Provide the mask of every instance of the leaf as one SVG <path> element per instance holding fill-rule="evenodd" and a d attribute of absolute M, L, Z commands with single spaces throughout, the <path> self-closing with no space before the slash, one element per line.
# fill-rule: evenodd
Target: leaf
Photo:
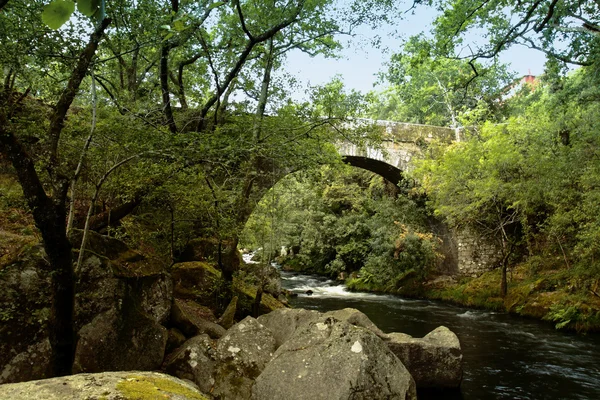
<path fill-rule="evenodd" d="M 54 0 L 45 6 L 42 13 L 42 22 L 52 29 L 59 29 L 64 23 L 68 21 L 75 9 L 75 2 L 68 0 Z"/>
<path fill-rule="evenodd" d="M 208 9 L 211 10 L 221 6 L 227 3 L 224 1 L 218 1 L 220 2 L 216 2 L 208 6 Z"/>
<path fill-rule="evenodd" d="M 98 11 L 100 4 L 100 0 L 77 0 L 77 7 L 78 11 L 88 17 L 92 17 Z"/>

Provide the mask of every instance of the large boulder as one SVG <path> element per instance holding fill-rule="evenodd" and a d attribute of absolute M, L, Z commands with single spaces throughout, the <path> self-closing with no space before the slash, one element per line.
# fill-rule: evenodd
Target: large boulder
<path fill-rule="evenodd" d="M 218 364 L 216 374 L 216 384 L 212 394 L 221 399 L 234 400 L 249 399 L 254 381 L 270 361 L 276 348 L 276 342 L 271 332 L 252 317 L 247 317 L 235 325 L 218 341 L 217 352 Z"/>
<path fill-rule="evenodd" d="M 459 339 L 453 332 L 444 326 L 440 326 L 421 339 L 400 333 L 392 333 L 388 335 L 389 339 L 387 343 L 390 349 L 402 362 L 410 372 L 414 379 L 418 388 L 459 388 L 462 378 L 462 354 Z"/>
<path fill-rule="evenodd" d="M 2 322 L 0 326 L 0 379 L 0 384 L 35 379 L 42 379 L 50 376 L 50 361 L 47 326 L 51 304 L 51 290 L 50 269 L 44 249 L 41 245 L 25 244 L 18 251 L 18 256 L 11 253 L 11 257 L 4 257 L 4 263 L 0 265 L 0 315 Z"/>
<path fill-rule="evenodd" d="M 111 361 L 106 367 L 90 361 L 94 358 L 90 354 L 101 354 L 113 352 L 96 332 L 108 332 L 110 326 L 116 328 L 118 341 L 129 347 L 129 355 L 136 358 L 141 350 L 140 359 L 154 359 L 151 363 L 130 363 L 130 368 L 140 368 L 145 365 L 154 368 L 162 362 L 162 355 L 156 364 L 164 335 L 164 329 L 158 325 L 166 322 L 171 313 L 173 286 L 170 276 L 164 272 L 167 266 L 158 260 L 144 256 L 117 239 L 90 232 L 81 267 L 76 271 L 75 300 L 75 329 L 83 340 L 78 348 L 80 365 L 85 371 L 115 370 L 120 363 Z M 52 302 L 51 283 L 51 269 L 42 245 L 29 244 L 20 249 L 18 257 L 13 257 L 0 267 L 2 274 L 0 281 L 0 313 L 4 323 L 0 325 L 0 383 L 47 378 L 50 372 L 49 357 L 47 323 Z M 70 238 L 75 247 L 73 260 L 77 259 L 82 230 L 74 230 Z M 147 336 L 149 345 L 142 345 L 138 342 Z M 146 346 L 152 347 L 153 351 L 148 353 Z M 91 346 L 99 346 L 97 350 Z"/>
<path fill-rule="evenodd" d="M 233 292 L 238 298 L 236 317 L 240 320 L 249 315 L 251 315 L 258 291 L 258 287 L 236 277 L 234 277 L 233 286 Z M 278 309 L 286 308 L 284 304 L 268 293 L 263 292 L 261 296 L 261 300 L 259 308 L 259 315 L 266 314 Z"/>
<path fill-rule="evenodd" d="M 191 337 L 203 334 L 207 334 L 212 338 L 218 339 L 225 334 L 226 329 L 214 322 L 215 318 L 211 310 L 190 300 L 175 299 L 173 305 L 171 319 L 172 324 L 184 333 L 187 337 Z"/>
<path fill-rule="evenodd" d="M 174 295 L 178 298 L 195 300 L 202 304 L 212 305 L 214 303 L 222 284 L 221 272 L 208 262 L 182 262 L 174 264 L 171 268 L 171 273 L 175 286 Z"/>
<path fill-rule="evenodd" d="M 254 380 L 262 371 L 271 359 L 275 350 L 275 340 L 271 332 L 252 317 L 247 318 L 230 328 L 224 336 L 217 341 L 205 334 L 197 336 L 189 340 L 167 357 L 163 366 L 163 370 L 180 378 L 194 381 L 202 391 L 210 393 L 217 398 L 229 400 L 249 399 Z"/>
<path fill-rule="evenodd" d="M 6 364 L 0 372 L 0 383 L 7 383 L 34 380 L 46 377 L 52 376 L 51 361 L 51 351 L 49 339 L 45 339 L 28 347 L 26 350 L 18 354 Z"/>
<path fill-rule="evenodd" d="M 73 369 L 74 373 L 125 370 L 154 370 L 159 368 L 164 358 L 167 339 L 167 329 L 134 308 L 124 304 L 123 310 L 111 309 L 97 316 L 79 331 L 79 338 L 76 348 Z"/>
<path fill-rule="evenodd" d="M 319 312 L 314 310 L 282 308 L 266 314 L 259 316 L 257 320 L 263 325 L 271 331 L 276 341 L 276 346 L 279 347 L 291 337 L 295 333 L 297 329 L 320 318 L 322 314 Z"/>
<path fill-rule="evenodd" d="M 0 399 L 23 400 L 39 399 L 50 400 L 69 400 L 92 399 L 114 400 L 129 399 L 160 399 L 167 398 L 173 400 L 208 400 L 208 397 L 203 394 L 190 384 L 172 376 L 153 372 L 109 372 L 94 374 L 82 374 L 56 378 L 4 385 L 0 386 Z"/>
<path fill-rule="evenodd" d="M 332 317 L 338 320 L 343 321 L 355 326 L 367 329 L 375 334 L 379 337 L 383 339 L 387 339 L 387 335 L 376 326 L 365 314 L 360 311 L 356 309 L 350 308 L 346 308 L 344 309 L 336 310 L 324 313 L 324 317 Z"/>
<path fill-rule="evenodd" d="M 227 241 L 220 241 L 215 238 L 197 238 L 188 242 L 179 256 L 179 261 L 183 262 L 196 261 L 207 262 L 217 265 L 220 258 L 222 264 L 230 266 L 234 270 L 238 269 L 242 261 L 241 253 L 236 249 L 231 252 L 231 242 Z"/>
<path fill-rule="evenodd" d="M 103 312 L 120 308 L 126 296 L 134 300 L 136 307 L 143 312 L 150 318 L 161 324 L 166 322 L 170 314 L 173 295 L 173 284 L 170 275 L 166 274 L 166 265 L 156 259 L 147 257 L 131 249 L 124 243 L 116 239 L 90 231 L 82 265 L 77 272 L 77 291 L 75 300 L 76 326 L 77 330 Z M 69 238 L 77 249 L 81 241 L 82 231 L 74 230 Z"/>
<path fill-rule="evenodd" d="M 252 399 L 283 399 L 416 399 L 416 390 L 414 381 L 407 370 L 381 339 L 370 331 L 332 317 L 321 317 L 317 321 L 309 323 L 299 328 L 275 353 L 273 358 L 256 380 L 252 390 Z"/>
<path fill-rule="evenodd" d="M 196 383 L 202 392 L 209 393 L 214 389 L 215 381 L 215 372 L 217 363 L 216 356 L 216 341 L 205 334 L 190 339 L 168 356 L 163 365 L 163 370 L 169 374 L 184 379 L 189 380 Z"/>
<path fill-rule="evenodd" d="M 290 337 L 294 334 L 297 329 L 322 317 L 332 317 L 337 320 L 347 322 L 355 326 L 367 329 L 374 333 L 382 339 L 387 339 L 387 335 L 383 332 L 362 312 L 353 308 L 349 308 L 322 313 L 312 310 L 283 308 L 258 317 L 259 322 L 271 330 L 277 341 L 277 346 L 281 345 Z"/>

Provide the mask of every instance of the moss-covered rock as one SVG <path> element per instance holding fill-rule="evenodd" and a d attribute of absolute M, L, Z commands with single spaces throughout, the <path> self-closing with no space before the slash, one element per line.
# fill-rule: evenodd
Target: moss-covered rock
<path fill-rule="evenodd" d="M 113 400 L 153 400 L 157 399 L 186 400 L 206 400 L 210 398 L 203 394 L 190 384 L 171 376 L 153 372 L 107 372 L 95 374 L 81 374 L 49 379 L 4 385 L 0 386 L 0 398 L 15 400 L 31 400 L 35 399 L 56 400 L 78 400 L 82 399 Z"/>
<path fill-rule="evenodd" d="M 215 309 L 219 309 L 221 301 L 220 297 L 223 291 L 223 281 L 221 277 L 221 273 L 212 263 L 196 261 L 194 262 L 185 262 L 174 264 L 171 268 L 171 274 L 174 284 L 174 295 L 176 298 L 192 300 Z"/>

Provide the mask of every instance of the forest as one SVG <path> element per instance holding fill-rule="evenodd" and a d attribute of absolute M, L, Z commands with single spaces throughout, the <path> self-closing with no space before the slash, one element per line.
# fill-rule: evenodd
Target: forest
<path fill-rule="evenodd" d="M 261 259 L 271 262 L 284 246 L 296 252 L 279 260 L 286 268 L 346 278 L 349 288 L 441 299 L 471 306 L 504 310 L 551 320 L 557 327 L 589 331 L 600 330 L 600 9 L 597 2 L 527 0 L 516 2 L 465 0 L 404 3 L 388 0 L 127 1 L 121 0 L 0 0 L 0 276 L 26 246 L 42 242 L 52 273 L 52 306 L 47 315 L 55 375 L 70 373 L 74 344 L 73 322 L 75 275 L 81 267 L 90 231 L 104 233 L 170 266 L 178 261 L 189 242 L 202 237 L 218 243 L 215 264 L 229 283 L 239 271 L 238 249 L 260 250 Z M 376 30 L 403 17 L 411 7 L 432 7 L 440 11 L 431 31 L 400 41 L 379 77 L 382 89 L 364 93 L 346 89 L 339 78 L 320 86 L 300 87 L 284 69 L 287 55 L 293 51 L 334 58 L 360 26 Z M 377 147 L 384 141 L 384 133 L 370 127 L 352 128 L 347 122 L 359 118 L 451 127 L 462 133 L 452 144 L 432 142 L 423 145 L 423 156 L 397 185 L 369 172 L 346 166 L 334 145 L 341 140 Z M 440 280 L 440 239 L 431 228 L 434 220 L 452 228 L 469 229 L 496 244 L 499 253 L 493 269 L 481 276 Z M 517 44 L 547 54 L 544 74 L 525 84 L 497 57 L 506 49 Z M 2 303 L 0 321 L 10 322 L 14 305 Z M 467 43 L 470 34 L 486 31 L 479 43 Z M 77 243 L 71 238 L 75 229 L 84 232 Z M 533 310 L 529 299 L 544 303 Z M 301 90 L 308 100 L 296 100 Z"/>

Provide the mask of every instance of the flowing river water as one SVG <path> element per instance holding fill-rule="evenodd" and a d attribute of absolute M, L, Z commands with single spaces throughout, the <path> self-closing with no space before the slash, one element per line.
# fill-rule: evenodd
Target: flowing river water
<path fill-rule="evenodd" d="M 449 399 L 587 399 L 600 400 L 600 335 L 578 335 L 554 330 L 550 324 L 501 313 L 473 310 L 432 301 L 405 299 L 396 296 L 349 292 L 343 285 L 325 278 L 282 272 L 282 286 L 299 295 L 291 301 L 294 307 L 326 311 L 348 307 L 359 309 L 385 332 L 398 331 L 420 338 L 440 325 L 446 326 L 459 336 L 464 356 L 464 376 L 460 393 L 437 395 L 430 398 Z M 305 294 L 310 290 L 312 295 Z"/>

